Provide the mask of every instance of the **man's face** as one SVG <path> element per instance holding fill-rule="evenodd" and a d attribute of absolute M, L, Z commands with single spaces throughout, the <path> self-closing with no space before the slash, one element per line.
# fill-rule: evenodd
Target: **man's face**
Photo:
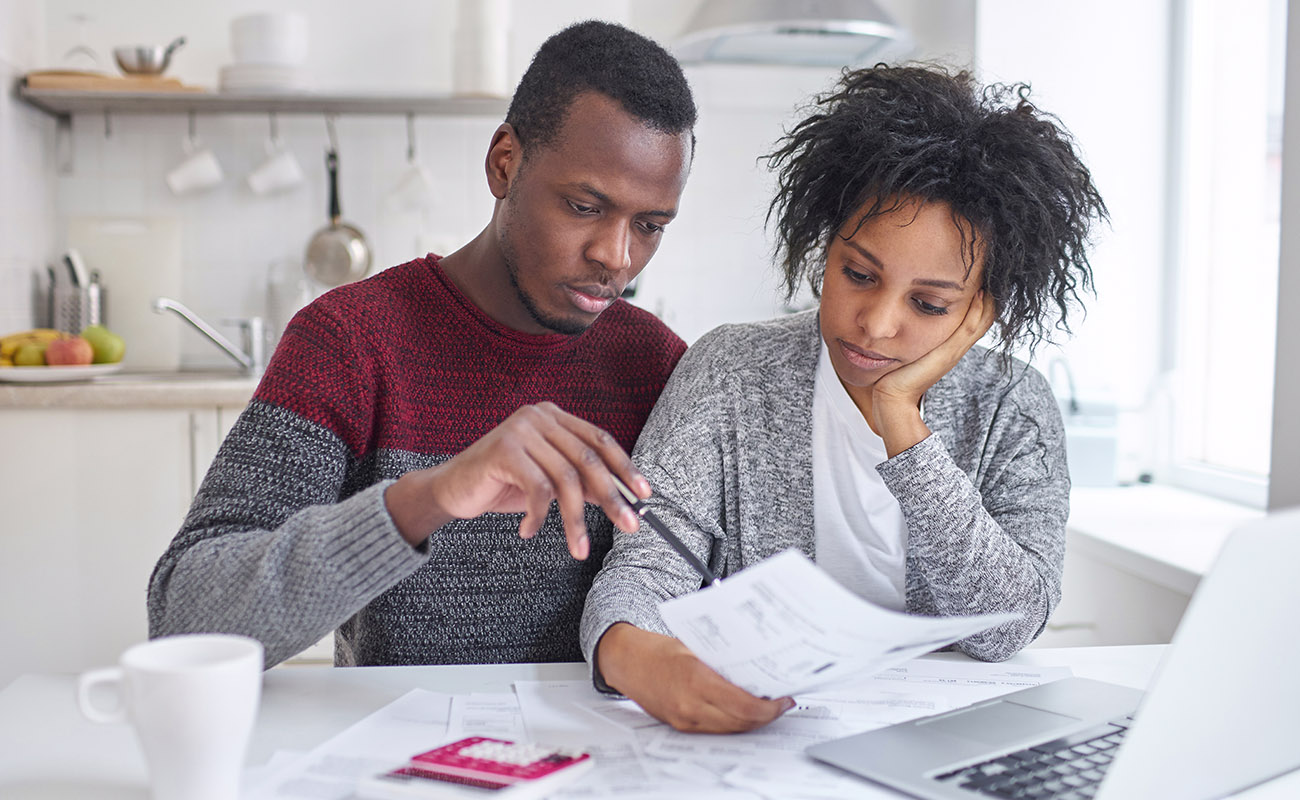
<path fill-rule="evenodd" d="M 509 171 L 509 181 L 497 212 L 499 242 L 508 276 L 517 296 L 502 321 L 524 332 L 580 334 L 620 295 L 626 285 L 640 273 L 658 247 L 666 225 L 674 218 L 690 167 L 690 133 L 671 134 L 652 129 L 623 110 L 616 101 L 596 92 L 586 92 L 573 100 L 558 138 L 547 145 L 534 145 L 525 164 L 516 161 Z"/>

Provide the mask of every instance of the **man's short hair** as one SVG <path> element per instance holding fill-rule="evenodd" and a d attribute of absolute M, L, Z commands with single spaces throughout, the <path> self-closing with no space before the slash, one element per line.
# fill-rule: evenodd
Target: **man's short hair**
<path fill-rule="evenodd" d="M 531 147 L 551 145 L 557 138 L 573 100 L 582 93 L 594 90 L 617 101 L 625 111 L 654 129 L 673 135 L 694 129 L 696 109 L 689 85 L 677 60 L 659 44 L 620 25 L 591 19 L 568 27 L 547 39 L 536 53 L 516 89 L 506 117 L 524 148 L 525 159 Z"/>

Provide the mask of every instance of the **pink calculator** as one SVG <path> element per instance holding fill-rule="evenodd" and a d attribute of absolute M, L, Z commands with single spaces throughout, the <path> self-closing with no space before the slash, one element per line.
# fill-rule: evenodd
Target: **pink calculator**
<path fill-rule="evenodd" d="M 584 773 L 594 765 L 589 753 L 577 750 L 475 736 L 468 737 L 412 757 L 409 763 L 363 782 L 358 788 L 362 797 L 381 798 L 420 798 L 489 797 L 514 800 L 543 796 Z"/>

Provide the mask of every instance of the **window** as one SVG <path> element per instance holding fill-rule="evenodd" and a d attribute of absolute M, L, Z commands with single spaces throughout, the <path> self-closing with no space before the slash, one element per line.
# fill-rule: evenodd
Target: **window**
<path fill-rule="evenodd" d="M 1193 489 L 1262 507 L 1265 502 L 1270 452 L 1280 224 L 1281 146 L 1286 24 L 1286 0 L 1188 0 L 1174 5 L 1181 46 L 1175 50 L 1174 176 L 1172 190 L 1173 247 L 1169 276 L 1176 284 L 1175 374 L 1170 481 Z"/>

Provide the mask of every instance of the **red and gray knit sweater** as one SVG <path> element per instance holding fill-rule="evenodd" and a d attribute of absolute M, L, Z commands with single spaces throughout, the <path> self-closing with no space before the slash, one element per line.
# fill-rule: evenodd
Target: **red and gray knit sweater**
<path fill-rule="evenodd" d="M 611 542 L 612 524 L 596 506 L 586 507 L 592 555 L 583 563 L 569 557 L 555 505 L 537 537 L 522 541 L 517 535 L 519 515 L 492 514 L 450 523 L 428 538 L 427 553 L 404 543 L 383 504 L 383 490 L 403 473 L 444 462 L 487 433 L 522 405 L 548 401 L 610 432 L 629 453 L 672 368 L 685 349 L 684 343 L 653 316 L 619 300 L 580 336 L 523 334 L 491 320 L 454 286 L 431 255 L 328 293 L 298 314 L 288 327 L 251 402 L 221 447 L 177 536 L 155 567 L 147 598 L 151 636 L 198 631 L 240 632 L 263 641 L 269 666 L 293 655 L 336 628 L 336 663 L 346 665 L 581 661 L 577 633 L 585 596 Z"/>

